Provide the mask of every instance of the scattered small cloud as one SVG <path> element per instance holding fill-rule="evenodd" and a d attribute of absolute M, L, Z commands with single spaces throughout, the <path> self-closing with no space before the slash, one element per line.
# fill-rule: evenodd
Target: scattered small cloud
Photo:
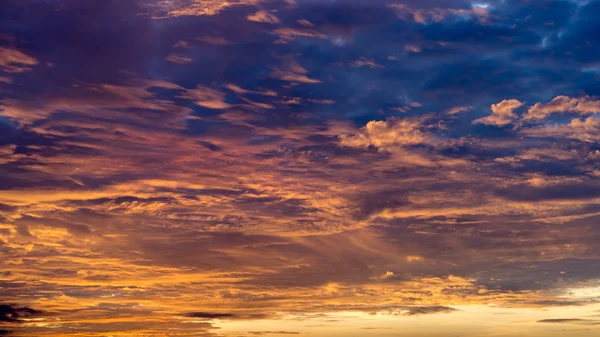
<path fill-rule="evenodd" d="M 445 110 L 445 114 L 450 115 L 456 115 L 465 112 L 470 111 L 474 109 L 474 107 L 470 106 L 458 106 Z"/>
<path fill-rule="evenodd" d="M 355 68 L 360 67 L 380 68 L 384 68 L 385 67 L 381 65 L 376 63 L 373 59 L 371 59 L 364 57 L 362 57 L 358 60 L 355 61 L 350 65 Z"/>
<path fill-rule="evenodd" d="M 275 16 L 264 10 L 259 10 L 259 11 L 246 17 L 249 21 L 256 22 L 272 24 L 277 24 L 279 23 L 279 19 Z"/>
<path fill-rule="evenodd" d="M 203 86 L 198 85 L 195 89 L 191 89 L 187 90 L 182 94 L 177 97 L 181 98 L 191 100 L 197 105 L 203 107 L 211 109 L 228 109 L 231 105 L 225 102 L 225 93 Z"/>
<path fill-rule="evenodd" d="M 175 54 L 170 54 L 166 57 L 165 61 L 166 60 L 169 62 L 179 64 L 188 64 L 193 62 L 193 59 L 189 57 L 177 55 Z"/>
<path fill-rule="evenodd" d="M 288 57 L 284 60 L 282 69 L 276 69 L 271 72 L 271 77 L 285 81 L 292 82 L 311 84 L 321 83 L 320 80 L 311 78 L 307 76 L 308 70 L 303 67 L 294 59 L 290 57 Z"/>
<path fill-rule="evenodd" d="M 188 48 L 192 45 L 189 42 L 181 40 L 178 41 L 173 44 L 174 49 L 175 48 Z"/>
<path fill-rule="evenodd" d="M 309 21 L 304 19 L 299 19 L 301 20 L 297 20 L 297 23 L 305 27 L 312 27 L 315 25 Z"/>
<path fill-rule="evenodd" d="M 304 37 L 320 39 L 327 39 L 328 37 L 327 35 L 312 29 L 298 29 L 286 27 L 273 30 L 273 34 L 278 36 L 280 38 L 274 42 L 277 44 L 286 44 L 289 42 L 294 40 L 299 37 Z"/>
<path fill-rule="evenodd" d="M 277 92 L 270 90 L 265 89 L 251 90 L 245 89 L 232 83 L 224 85 L 224 87 L 236 93 L 241 94 L 252 94 L 266 96 L 274 97 L 278 96 Z"/>
<path fill-rule="evenodd" d="M 405 46 L 405 50 L 406 50 L 413 53 L 419 53 L 421 52 L 421 48 L 420 47 L 415 45 L 410 45 L 410 44 Z"/>
<path fill-rule="evenodd" d="M 310 99 L 310 97 L 307 101 L 318 104 L 331 105 L 336 103 L 336 101 L 328 99 Z"/>

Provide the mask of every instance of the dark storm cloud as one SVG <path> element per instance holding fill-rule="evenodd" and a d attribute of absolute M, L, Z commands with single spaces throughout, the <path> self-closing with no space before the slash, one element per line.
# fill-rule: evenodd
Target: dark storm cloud
<path fill-rule="evenodd" d="M 14 304 L 0 304 L 0 322 L 11 322 L 13 323 L 22 321 L 22 318 L 26 318 L 42 314 L 43 313 L 39 311 L 28 307 L 20 307 Z"/>
<path fill-rule="evenodd" d="M 184 316 L 193 318 L 197 318 L 210 320 L 214 319 L 227 320 L 244 320 L 269 319 L 275 316 L 265 313 L 242 313 L 238 314 L 226 313 L 204 312 L 191 312 L 184 314 Z"/>
<path fill-rule="evenodd" d="M 213 319 L 228 318 L 232 318 L 236 317 L 232 314 L 224 313 L 219 313 L 199 312 L 193 312 L 191 313 L 187 313 L 184 315 L 188 317 L 199 318 Z"/>

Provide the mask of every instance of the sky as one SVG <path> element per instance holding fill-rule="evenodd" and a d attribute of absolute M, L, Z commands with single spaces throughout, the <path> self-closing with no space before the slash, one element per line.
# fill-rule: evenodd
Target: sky
<path fill-rule="evenodd" d="M 289 337 L 591 337 L 600 335 L 600 22 L 597 0 L 130 0 L 12 0 L 0 2 L 0 335 L 38 337 L 48 336 Z"/>

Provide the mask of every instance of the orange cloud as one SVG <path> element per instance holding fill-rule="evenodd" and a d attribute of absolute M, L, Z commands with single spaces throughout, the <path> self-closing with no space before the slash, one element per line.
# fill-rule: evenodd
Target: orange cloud
<path fill-rule="evenodd" d="M 260 10 L 255 13 L 246 17 L 249 21 L 256 22 L 272 24 L 277 24 L 279 23 L 279 19 L 275 16 L 266 11 L 262 10 Z"/>
<path fill-rule="evenodd" d="M 511 123 L 518 118 L 518 115 L 513 111 L 524 105 L 523 103 L 515 99 L 508 100 L 504 100 L 498 103 L 491 105 L 492 115 L 482 118 L 473 121 L 474 124 L 482 124 L 500 126 L 504 126 Z"/>
<path fill-rule="evenodd" d="M 525 120 L 542 120 L 554 113 L 558 113 L 562 114 L 567 113 L 573 113 L 585 115 L 592 114 L 600 112 L 600 101 L 594 99 L 588 96 L 577 98 L 573 98 L 566 96 L 557 96 L 552 101 L 545 103 L 537 103 L 529 109 L 527 113 L 523 118 Z"/>
<path fill-rule="evenodd" d="M 12 48 L 0 47 L 0 69 L 5 72 L 12 73 L 18 73 L 32 70 L 32 66 L 38 65 L 38 61 L 34 58 L 22 52 Z"/>

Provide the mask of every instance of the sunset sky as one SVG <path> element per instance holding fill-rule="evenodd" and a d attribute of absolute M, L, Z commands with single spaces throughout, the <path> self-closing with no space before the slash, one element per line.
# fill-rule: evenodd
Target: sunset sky
<path fill-rule="evenodd" d="M 0 0 L 0 336 L 193 337 L 589 337 L 600 336 L 600 1 L 594 0 L 201 0 Z"/>

